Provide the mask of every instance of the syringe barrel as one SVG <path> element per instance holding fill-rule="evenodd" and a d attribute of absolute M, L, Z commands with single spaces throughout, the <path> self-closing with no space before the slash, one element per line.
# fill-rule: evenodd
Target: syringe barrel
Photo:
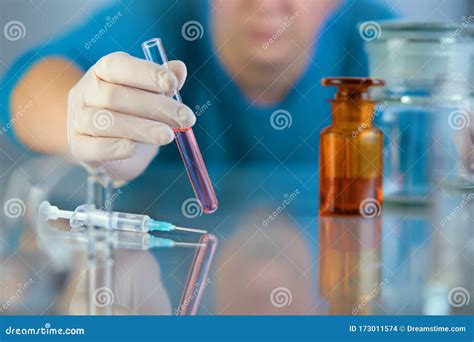
<path fill-rule="evenodd" d="M 89 224 L 98 227 L 114 230 L 123 230 L 137 232 L 147 232 L 147 225 L 151 217 L 145 215 L 117 212 L 109 212 L 93 208 L 87 205 L 80 205 L 75 211 L 70 220 L 71 227 L 77 227 L 84 226 Z"/>
<path fill-rule="evenodd" d="M 184 164 L 196 198 L 204 213 L 209 214 L 217 210 L 218 206 L 217 198 L 210 179 L 194 134 L 192 128 L 180 129 L 174 129 L 175 135 L 175 139 L 177 144 Z M 157 63 L 162 63 L 166 66 L 168 60 L 160 38 L 155 38 L 147 41 L 142 44 L 143 51 L 147 60 Z M 182 102 L 179 92 L 175 90 L 174 96 L 177 101 Z"/>
<path fill-rule="evenodd" d="M 148 231 L 147 223 L 150 219 L 150 217 L 146 215 L 132 214 L 128 213 L 116 212 L 111 213 L 110 228 L 112 229 L 123 230 L 127 231 L 136 232 L 140 232 L 144 233 Z"/>

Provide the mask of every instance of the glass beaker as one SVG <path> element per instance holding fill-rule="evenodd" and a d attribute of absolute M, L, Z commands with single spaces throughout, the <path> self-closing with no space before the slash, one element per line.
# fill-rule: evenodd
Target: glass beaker
<path fill-rule="evenodd" d="M 425 203 L 436 190 L 436 185 L 447 184 L 462 187 L 474 186 L 474 172 L 466 161 L 470 152 L 458 147 L 467 143 L 470 138 L 466 131 L 472 129 L 471 98 L 472 88 L 469 83 L 472 74 L 473 38 L 474 27 L 467 21 L 458 25 L 443 23 L 415 23 L 395 21 L 381 22 L 378 38 L 368 41 L 366 46 L 369 56 L 370 76 L 386 80 L 386 88 L 373 90 L 372 96 L 377 102 L 375 123 L 384 132 L 384 198 L 389 201 L 416 202 Z"/>

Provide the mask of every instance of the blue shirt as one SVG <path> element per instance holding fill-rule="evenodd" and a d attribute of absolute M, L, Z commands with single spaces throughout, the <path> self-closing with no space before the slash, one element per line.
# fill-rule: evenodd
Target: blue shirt
<path fill-rule="evenodd" d="M 210 36 L 209 7 L 206 1 L 166 0 L 141 0 L 125 5 L 119 2 L 95 13 L 75 29 L 29 51 L 16 61 L 1 81 L 1 108 L 10 108 L 10 95 L 17 82 L 33 64 L 44 58 L 55 56 L 68 58 L 83 70 L 88 70 L 100 57 L 115 51 L 125 51 L 137 57 L 143 57 L 140 44 L 151 37 L 162 37 L 170 59 L 184 60 L 188 68 L 188 79 L 182 91 L 183 100 L 199 116 L 194 130 L 206 161 L 249 161 L 285 163 L 311 161 L 317 162 L 319 131 L 330 123 L 330 112 L 327 99 L 331 97 L 334 90 L 321 87 L 320 78 L 331 76 L 368 76 L 367 59 L 357 25 L 363 21 L 393 18 L 395 14 L 375 0 L 346 0 L 329 15 L 318 35 L 309 65 L 285 98 L 275 105 L 265 106 L 251 103 L 227 74 L 216 55 Z M 184 24 L 192 20 L 199 22 L 203 27 L 202 38 L 191 41 L 184 39 L 181 31 Z M 171 143 L 167 148 L 163 149 L 158 159 L 179 159 L 176 147 Z M 9 121 L 9 113 L 2 109 L 0 120 L 3 125 Z M 274 129 L 280 123 L 285 129 Z M 14 140 L 13 130 L 7 130 Z"/>

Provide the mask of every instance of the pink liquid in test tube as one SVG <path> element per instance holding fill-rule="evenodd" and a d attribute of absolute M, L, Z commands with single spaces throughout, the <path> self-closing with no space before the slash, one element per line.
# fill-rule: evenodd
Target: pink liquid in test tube
<path fill-rule="evenodd" d="M 202 210 L 206 215 L 215 212 L 218 207 L 218 202 L 198 145 L 192 129 L 187 127 L 186 129 L 174 129 L 176 142 L 178 146 L 181 156 L 196 197 Z M 142 46 L 146 59 L 156 63 L 161 63 L 166 66 L 168 61 L 161 39 L 157 38 L 153 38 L 144 42 Z M 174 97 L 177 101 L 182 103 L 181 97 L 178 91 L 174 91 Z"/>

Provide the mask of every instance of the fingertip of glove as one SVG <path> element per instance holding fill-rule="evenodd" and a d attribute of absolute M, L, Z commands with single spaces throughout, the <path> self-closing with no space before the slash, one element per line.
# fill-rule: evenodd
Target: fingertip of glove
<path fill-rule="evenodd" d="M 183 128 L 188 128 L 193 127 L 196 121 L 196 117 L 193 111 L 188 107 L 183 105 L 178 109 L 177 113 L 177 117 L 180 122 L 181 123 Z"/>
<path fill-rule="evenodd" d="M 187 68 L 185 63 L 179 60 L 173 60 L 168 62 L 168 66 L 176 77 L 178 82 L 178 90 L 180 90 L 184 83 L 186 79 L 187 75 Z"/>
<path fill-rule="evenodd" d="M 169 127 L 167 127 L 167 128 L 164 135 L 163 139 L 163 143 L 165 144 L 169 144 L 170 143 L 174 140 L 175 136 L 173 130 Z"/>
<path fill-rule="evenodd" d="M 161 69 L 156 75 L 156 81 L 161 90 L 166 92 L 176 90 L 179 84 L 177 77 L 175 76 L 173 72 L 167 69 Z"/>
<path fill-rule="evenodd" d="M 124 140 L 120 140 L 119 145 L 120 145 L 119 148 L 121 152 L 125 155 L 125 158 L 128 158 L 134 155 L 137 149 L 137 143 L 127 139 L 122 139 Z"/>

